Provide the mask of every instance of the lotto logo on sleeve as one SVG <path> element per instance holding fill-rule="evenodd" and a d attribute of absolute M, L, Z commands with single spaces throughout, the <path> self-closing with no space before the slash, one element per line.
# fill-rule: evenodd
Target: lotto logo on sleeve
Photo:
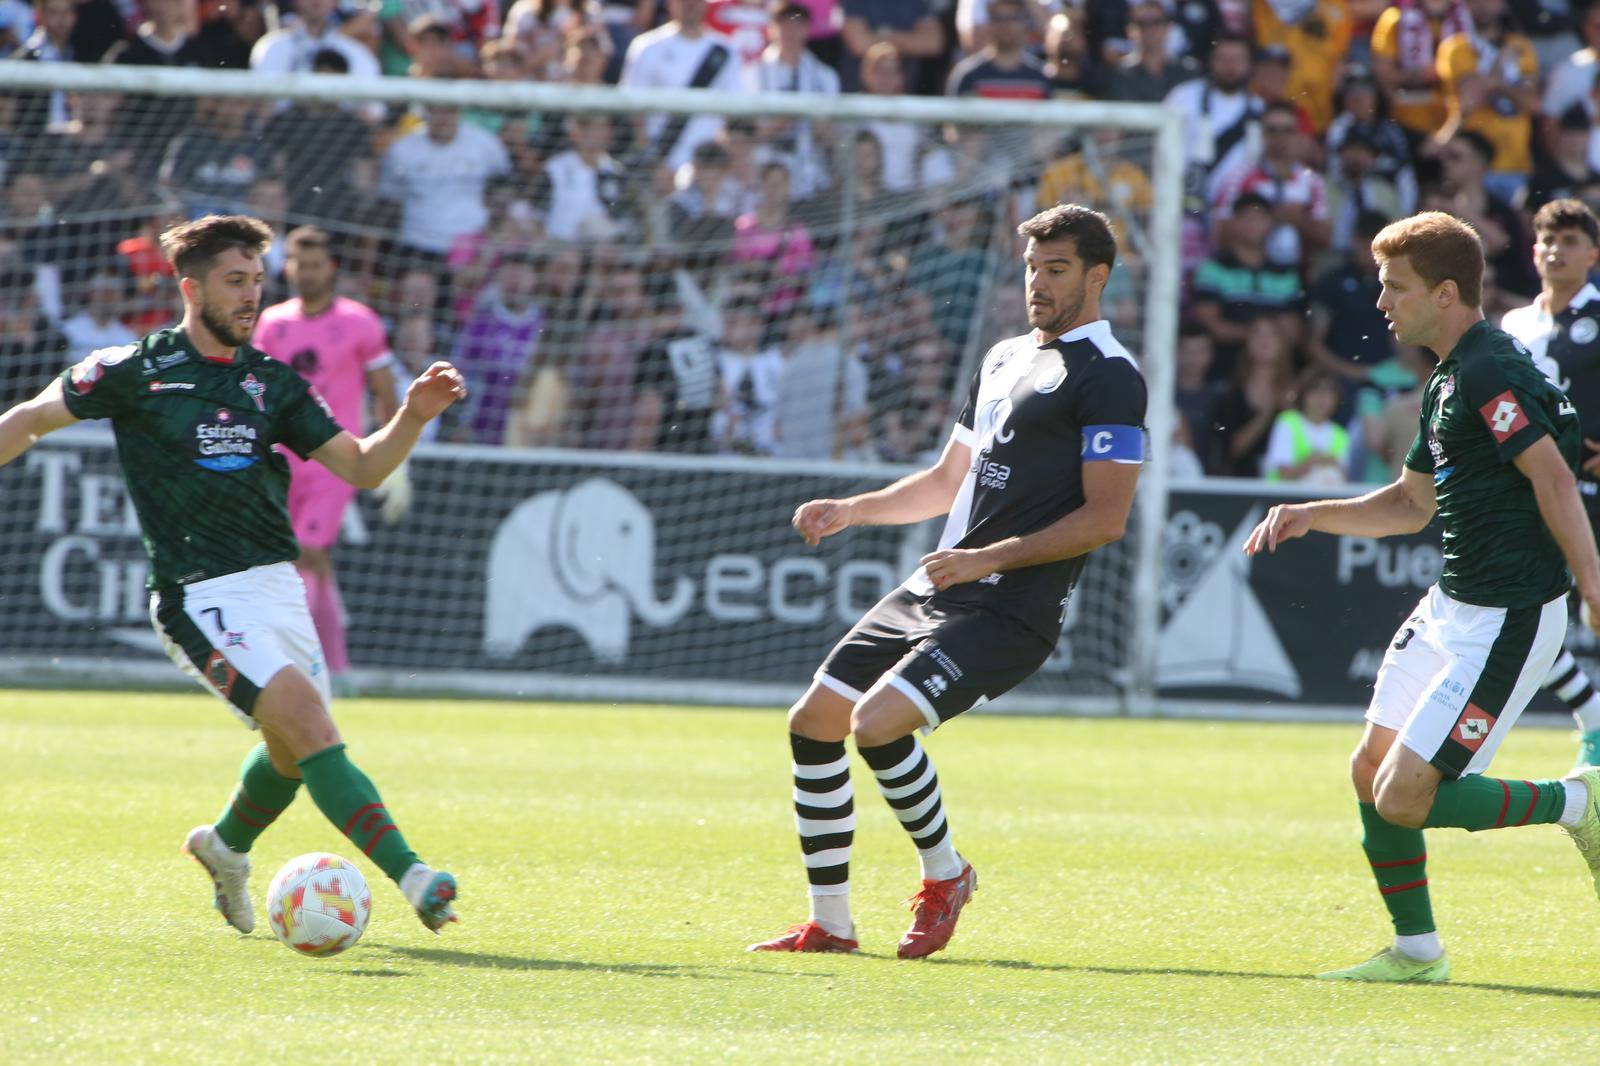
<path fill-rule="evenodd" d="M 1505 442 L 1530 423 L 1512 392 L 1508 389 L 1484 404 L 1479 410 L 1491 432 L 1499 442 Z"/>

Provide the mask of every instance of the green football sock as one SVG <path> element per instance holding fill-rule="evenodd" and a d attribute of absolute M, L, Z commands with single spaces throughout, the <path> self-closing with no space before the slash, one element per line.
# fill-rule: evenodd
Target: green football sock
<path fill-rule="evenodd" d="M 1386 907 L 1390 913 L 1397 935 L 1406 936 L 1436 931 L 1428 887 L 1424 836 L 1421 830 L 1393 825 L 1380 817 L 1373 803 L 1360 803 L 1360 809 L 1364 832 L 1362 843 Z"/>
<path fill-rule="evenodd" d="M 419 861 L 390 817 L 375 787 L 367 776 L 348 759 L 343 742 L 298 760 L 307 788 L 322 813 L 397 884 L 410 867 Z"/>
<path fill-rule="evenodd" d="M 1455 827 L 1476 831 L 1512 826 L 1555 823 L 1562 813 L 1565 802 L 1565 787 L 1559 780 L 1535 782 L 1488 778 L 1472 775 L 1441 783 L 1426 822 L 1427 827 Z"/>
<path fill-rule="evenodd" d="M 241 780 L 228 805 L 215 822 L 214 829 L 220 839 L 234 852 L 248 852 L 255 841 L 292 801 L 301 783 L 299 779 L 285 777 L 273 767 L 265 743 L 260 743 L 247 754 L 241 766 Z"/>

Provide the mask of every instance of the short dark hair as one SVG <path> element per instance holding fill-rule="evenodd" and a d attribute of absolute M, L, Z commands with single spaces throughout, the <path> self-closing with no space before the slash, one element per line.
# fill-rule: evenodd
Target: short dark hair
<path fill-rule="evenodd" d="M 1245 191 L 1235 198 L 1230 210 L 1232 215 L 1236 216 L 1244 210 L 1259 209 L 1269 212 L 1273 209 L 1273 203 L 1260 193 L 1253 191 Z"/>
<path fill-rule="evenodd" d="M 1114 266 L 1116 255 L 1116 241 L 1110 221 L 1104 214 L 1078 204 L 1060 204 L 1040 212 L 1017 227 L 1018 234 L 1040 242 L 1060 238 L 1073 238 L 1077 254 L 1090 266 L 1102 264 L 1110 268 Z"/>
<path fill-rule="evenodd" d="M 779 0 L 770 6 L 770 15 L 773 21 L 780 21 L 793 18 L 803 20 L 809 24 L 812 19 L 812 12 L 808 7 L 793 0 Z"/>
<path fill-rule="evenodd" d="M 1470 148 L 1486 165 L 1492 165 L 1496 155 L 1495 145 L 1487 138 L 1475 130 L 1461 130 L 1453 135 L 1453 140 L 1459 140 Z"/>
<path fill-rule="evenodd" d="M 1178 333 L 1179 340 L 1196 338 L 1210 340 L 1210 334 L 1199 321 L 1188 317 L 1180 319 Z"/>
<path fill-rule="evenodd" d="M 452 32 L 450 24 L 441 16 L 434 14 L 425 14 L 416 17 L 407 26 L 407 30 L 412 37 L 417 38 L 428 37 L 440 39 L 448 43 L 451 38 Z"/>
<path fill-rule="evenodd" d="M 303 225 L 292 230 L 286 235 L 285 245 L 288 252 L 292 254 L 302 250 L 319 248 L 331 255 L 331 238 L 327 231 L 313 225 Z"/>
<path fill-rule="evenodd" d="M 161 249 L 179 277 L 200 278 L 209 270 L 217 257 L 230 249 L 240 250 L 252 257 L 261 257 L 272 244 L 273 232 L 267 224 L 253 217 L 242 215 L 208 215 L 199 219 L 173 226 L 162 233 L 159 240 Z"/>
<path fill-rule="evenodd" d="M 315 73 L 348 74 L 350 70 L 349 62 L 346 56 L 333 48 L 322 48 L 315 52 L 311 61 L 311 71 Z"/>
<path fill-rule="evenodd" d="M 1354 225 L 1354 233 L 1368 238 L 1368 242 L 1390 224 L 1392 220 L 1387 216 L 1379 212 L 1371 210 L 1363 210 L 1357 214 Z"/>
<path fill-rule="evenodd" d="M 1536 234 L 1552 233 L 1564 229 L 1577 229 L 1584 233 L 1593 244 L 1600 245 L 1600 222 L 1592 210 L 1581 200 L 1566 198 L 1551 201 L 1542 206 L 1534 216 L 1533 223 Z"/>

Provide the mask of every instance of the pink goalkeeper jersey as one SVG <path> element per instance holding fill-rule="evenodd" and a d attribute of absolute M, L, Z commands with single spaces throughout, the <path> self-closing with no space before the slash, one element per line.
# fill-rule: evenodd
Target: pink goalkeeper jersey
<path fill-rule="evenodd" d="M 316 316 L 305 316 L 300 298 L 289 299 L 262 312 L 251 343 L 272 358 L 288 363 L 316 389 L 340 426 L 359 436 L 362 432 L 366 372 L 393 363 L 382 321 L 374 311 L 351 299 L 338 296 L 327 310 Z"/>

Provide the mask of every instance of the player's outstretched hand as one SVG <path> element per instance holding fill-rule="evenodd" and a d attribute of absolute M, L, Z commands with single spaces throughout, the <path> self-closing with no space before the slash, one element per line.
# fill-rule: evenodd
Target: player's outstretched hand
<path fill-rule="evenodd" d="M 792 519 L 792 525 L 808 545 L 815 546 L 825 537 L 841 531 L 849 526 L 849 507 L 845 501 L 831 499 L 810 500 L 798 507 Z"/>
<path fill-rule="evenodd" d="M 920 560 L 935 588 L 941 589 L 978 580 L 994 572 L 994 565 L 987 560 L 981 549 L 940 549 L 926 555 Z"/>
<path fill-rule="evenodd" d="M 1279 543 L 1305 535 L 1311 529 L 1311 517 L 1301 506 L 1288 504 L 1280 504 L 1273 506 L 1247 539 L 1243 549 L 1247 555 L 1256 555 L 1263 551 L 1273 552 Z"/>
<path fill-rule="evenodd" d="M 407 391 L 405 405 L 409 411 L 424 421 L 430 421 L 441 414 L 456 401 L 465 397 L 467 391 L 465 381 L 460 372 L 447 362 L 440 361 L 432 364 L 412 382 Z"/>

